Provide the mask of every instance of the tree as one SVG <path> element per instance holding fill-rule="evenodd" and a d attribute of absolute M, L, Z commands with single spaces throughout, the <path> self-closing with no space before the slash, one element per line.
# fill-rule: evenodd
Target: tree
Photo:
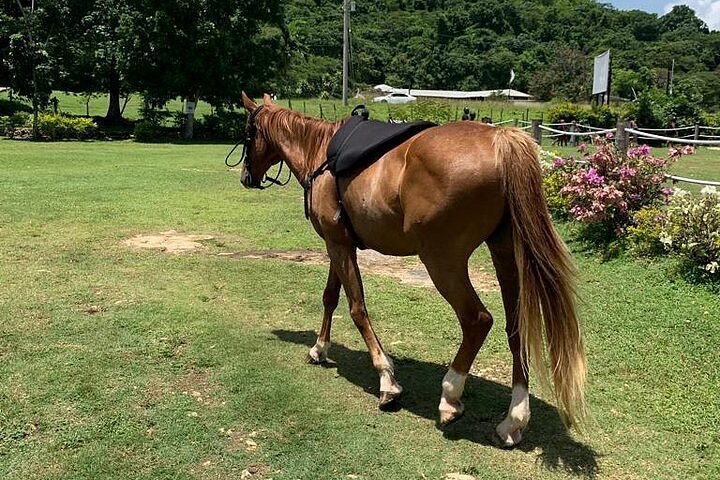
<path fill-rule="evenodd" d="M 48 46 L 49 55 L 54 59 L 57 65 L 54 83 L 55 88 L 89 94 L 101 92 L 108 93 L 109 99 L 105 121 L 111 124 L 121 122 L 120 98 L 124 83 L 118 63 L 120 52 L 120 35 L 119 26 L 122 18 L 129 14 L 129 4 L 124 0 L 47 0 L 43 19 L 45 32 L 53 32 L 54 40 Z"/>
<path fill-rule="evenodd" d="M 10 33 L 9 38 L 8 53 L 6 62 L 9 74 L 10 85 L 18 93 L 31 99 L 33 110 L 33 138 L 38 139 L 38 112 L 40 107 L 47 104 L 51 90 L 49 80 L 49 59 L 43 44 L 38 42 L 39 35 L 41 31 L 38 20 L 40 12 L 35 9 L 33 4 L 26 6 L 22 4 L 20 0 L 16 0 L 17 8 L 7 9 L 3 19 Z"/>
<path fill-rule="evenodd" d="M 660 18 L 662 29 L 666 32 L 676 32 L 680 31 L 696 33 L 708 33 L 709 30 L 706 24 L 696 16 L 695 11 L 686 5 L 674 5 L 670 12 Z"/>
<path fill-rule="evenodd" d="M 278 74 L 286 59 L 284 37 L 281 29 L 273 26 L 283 23 L 280 0 L 190 0 L 183 2 L 168 0 L 127 0 L 131 8 L 121 20 L 119 29 L 121 33 L 119 65 L 133 88 L 144 93 L 153 103 L 161 104 L 178 96 L 195 103 L 201 97 L 216 105 L 239 105 L 242 88 L 257 93 Z M 192 114 L 187 114 L 186 136 L 192 136 Z"/>
<path fill-rule="evenodd" d="M 559 46 L 555 51 L 554 55 L 547 65 L 536 73 L 530 81 L 530 93 L 542 100 L 549 100 L 555 98 L 561 98 L 573 101 L 586 100 L 590 95 L 590 59 L 580 51 L 563 46 Z"/>

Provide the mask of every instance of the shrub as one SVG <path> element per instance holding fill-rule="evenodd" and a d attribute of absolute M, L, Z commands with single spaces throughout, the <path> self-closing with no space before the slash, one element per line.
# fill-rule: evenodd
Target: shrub
<path fill-rule="evenodd" d="M 247 114 L 244 110 L 240 111 L 217 110 L 214 114 L 208 115 L 196 120 L 195 127 L 195 131 L 196 137 L 201 138 L 229 140 L 236 140 L 244 138 L 247 119 Z"/>
<path fill-rule="evenodd" d="M 439 124 L 446 123 L 454 119 L 455 112 L 450 104 L 433 100 L 419 100 L 416 102 L 398 106 L 393 105 L 390 109 L 390 114 L 393 119 L 406 121 L 425 120 L 434 122 Z"/>
<path fill-rule="evenodd" d="M 607 140 L 600 138 L 596 140 L 596 152 L 584 156 L 582 160 L 577 162 L 571 158 L 558 163 L 554 169 L 561 171 L 560 175 L 565 184 L 560 193 L 568 198 L 569 213 L 572 218 L 589 226 L 592 231 L 618 236 L 623 235 L 627 227 L 633 224 L 633 215 L 644 207 L 660 205 L 666 201 L 672 190 L 663 186 L 669 163 L 684 153 L 692 153 L 692 147 L 687 147 L 680 151 L 671 149 L 668 159 L 655 157 L 650 154 L 650 147 L 643 145 L 628 150 L 627 155 L 623 155 Z"/>
<path fill-rule="evenodd" d="M 547 204 L 550 211 L 555 217 L 568 218 L 569 210 L 569 197 L 561 193 L 565 185 L 565 178 L 571 168 L 573 163 L 566 160 L 552 152 L 541 150 L 540 155 L 540 160 L 543 171 L 543 186 Z"/>
<path fill-rule="evenodd" d="M 714 113 L 706 113 L 708 112 L 702 114 L 701 121 L 704 126 L 716 127 L 720 127 L 720 112 Z"/>
<path fill-rule="evenodd" d="M 33 111 L 32 107 L 22 102 L 16 100 L 6 99 L 0 99 L 0 116 L 11 116 L 16 113 L 21 112 L 31 113 Z"/>
<path fill-rule="evenodd" d="M 694 265 L 715 278 L 720 278 L 720 193 L 713 187 L 705 187 L 699 196 L 695 196 L 686 191 L 676 189 L 665 214 L 665 218 L 660 235 L 660 240 L 665 246 L 668 251 L 674 252 L 685 258 Z"/>
<path fill-rule="evenodd" d="M 642 208 L 633 215 L 632 221 L 632 225 L 628 226 L 626 232 L 626 237 L 628 249 L 631 254 L 638 256 L 655 256 L 660 255 L 666 252 L 664 246 L 660 240 L 664 223 L 666 220 L 665 214 L 660 208 L 652 206 L 647 206 Z"/>
<path fill-rule="evenodd" d="M 74 139 L 84 139 L 93 138 L 97 136 L 98 129 L 91 119 L 80 117 L 71 117 L 62 115 L 48 114 L 41 114 L 38 118 L 38 130 L 41 137 L 51 140 Z"/>
<path fill-rule="evenodd" d="M 16 112 L 9 116 L 0 117 L 0 134 L 5 134 L 12 135 L 15 129 L 29 126 L 30 122 L 30 114 L 23 112 Z"/>
<path fill-rule="evenodd" d="M 547 118 L 549 123 L 557 123 L 563 120 L 570 121 L 575 121 L 584 125 L 607 128 L 613 128 L 616 124 L 621 115 L 618 109 L 606 106 L 594 106 L 590 108 L 571 103 L 564 102 L 553 105 L 547 112 Z"/>
<path fill-rule="evenodd" d="M 134 127 L 133 134 L 135 141 L 144 142 L 149 142 L 158 140 L 163 134 L 163 128 L 157 123 L 150 120 L 141 120 L 136 123 Z"/>

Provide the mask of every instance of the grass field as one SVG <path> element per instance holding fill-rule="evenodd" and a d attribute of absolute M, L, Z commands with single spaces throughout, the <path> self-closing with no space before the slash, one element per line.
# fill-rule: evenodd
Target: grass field
<path fill-rule="evenodd" d="M 582 434 L 564 428 L 550 398 L 532 390 L 532 418 L 522 446 L 510 452 L 493 447 L 492 429 L 503 417 L 510 399 L 509 365 L 499 293 L 482 294 L 497 322 L 479 356 L 466 389 L 467 416 L 443 432 L 434 426 L 441 379 L 458 343 L 459 328 L 450 309 L 434 291 L 401 284 L 390 277 L 365 275 L 368 306 L 379 336 L 396 361 L 398 380 L 406 387 L 400 412 L 382 413 L 377 410 L 377 380 L 362 342 L 342 303 L 337 312 L 330 355 L 338 364 L 333 368 L 307 366 L 302 362 L 320 324 L 325 267 L 273 260 L 235 259 L 217 253 L 266 250 L 323 250 L 302 214 L 302 190 L 296 185 L 260 192 L 241 189 L 237 173 L 223 166 L 227 145 L 147 145 L 124 142 L 35 143 L 0 140 L 0 478 L 7 479 L 367 479 L 439 479 L 454 471 L 484 479 L 555 478 L 659 479 L 720 478 L 720 358 L 716 353 L 720 330 L 720 299 L 709 287 L 689 284 L 680 277 L 671 260 L 633 261 L 622 258 L 604 262 L 572 242 L 581 275 L 579 285 L 589 358 L 589 401 L 592 417 Z M 214 236 L 200 250 L 184 254 L 130 248 L 122 242 L 134 235 L 171 231 Z M 492 272 L 484 249 L 473 258 L 474 267 Z"/>

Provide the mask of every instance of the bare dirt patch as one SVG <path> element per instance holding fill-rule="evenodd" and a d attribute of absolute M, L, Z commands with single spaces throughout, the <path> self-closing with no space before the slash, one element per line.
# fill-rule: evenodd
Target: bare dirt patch
<path fill-rule="evenodd" d="M 370 250 L 360 250 L 358 254 L 358 264 L 364 273 L 395 278 L 404 284 L 420 287 L 433 288 L 433 283 L 424 266 L 417 257 L 392 257 Z M 204 248 L 200 241 L 213 239 L 212 235 L 192 234 L 184 234 L 172 230 L 158 234 L 136 235 L 122 242 L 131 248 L 144 249 L 154 249 L 173 254 L 185 253 Z M 222 253 L 217 255 L 230 258 L 266 260 L 271 259 L 310 265 L 329 265 L 329 259 L 325 253 L 308 250 L 267 250 L 263 251 L 253 251 Z M 481 269 L 473 268 L 470 271 L 470 279 L 477 290 L 483 292 L 494 292 L 500 290 L 495 276 Z"/>
<path fill-rule="evenodd" d="M 140 234 L 124 240 L 124 244 L 132 248 L 145 249 L 155 249 L 169 253 L 186 253 L 203 247 L 200 241 L 213 239 L 212 235 L 192 234 L 185 234 L 179 233 L 174 230 L 170 230 L 156 234 L 150 234 L 146 235 Z"/>
<path fill-rule="evenodd" d="M 358 264 L 363 272 L 371 274 L 392 277 L 404 284 L 421 287 L 434 288 L 432 281 L 423 264 L 415 257 L 392 257 L 370 250 L 363 250 L 358 252 Z M 228 253 L 222 253 L 218 255 L 232 258 L 253 259 L 263 260 L 272 259 L 311 265 L 326 265 L 330 263 L 326 254 L 308 250 L 295 250 L 293 251 L 255 251 Z M 499 285 L 495 277 L 483 270 L 474 268 L 470 270 L 470 279 L 477 290 L 485 292 L 499 291 Z"/>

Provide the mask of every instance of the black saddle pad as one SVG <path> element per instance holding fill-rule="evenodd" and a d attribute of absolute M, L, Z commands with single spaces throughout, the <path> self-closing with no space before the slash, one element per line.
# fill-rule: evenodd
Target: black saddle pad
<path fill-rule="evenodd" d="M 431 122 L 422 121 L 400 124 L 393 124 L 370 120 L 366 120 L 360 116 L 353 116 L 338 130 L 331 140 L 327 150 L 328 169 L 336 176 L 346 175 L 355 170 L 366 167 L 378 159 L 385 153 L 421 131 L 437 125 Z"/>

